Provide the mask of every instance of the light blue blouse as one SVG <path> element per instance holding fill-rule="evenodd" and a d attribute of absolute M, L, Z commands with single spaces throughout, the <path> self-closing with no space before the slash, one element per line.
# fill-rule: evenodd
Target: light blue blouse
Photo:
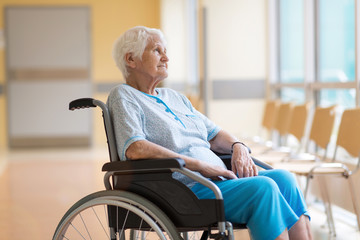
<path fill-rule="evenodd" d="M 147 140 L 169 149 L 180 154 L 208 162 L 224 168 L 226 167 L 220 158 L 210 150 L 210 145 L 209 140 L 215 137 L 221 129 L 205 116 L 193 108 L 189 100 L 181 94 L 173 90 L 166 88 L 157 88 L 155 92 L 159 93 L 155 96 L 144 93 L 126 84 L 122 84 L 117 86 L 111 90 L 107 103 L 112 117 L 117 145 L 118 154 L 120 159 L 126 159 L 125 153 L 128 147 L 133 143 L 140 140 Z M 181 174 L 175 172 L 174 177 L 190 187 L 195 183 L 192 180 Z"/>

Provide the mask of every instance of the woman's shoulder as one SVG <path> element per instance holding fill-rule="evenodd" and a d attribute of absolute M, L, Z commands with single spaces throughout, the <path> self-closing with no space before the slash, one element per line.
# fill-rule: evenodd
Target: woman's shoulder
<path fill-rule="evenodd" d="M 107 103 L 110 104 L 114 103 L 115 102 L 125 102 L 136 103 L 136 93 L 133 89 L 133 88 L 125 84 L 119 84 L 111 89 L 109 94 L 108 96 Z"/>
<path fill-rule="evenodd" d="M 115 86 L 110 90 L 110 94 L 109 95 L 117 94 L 126 93 L 130 91 L 130 88 L 128 88 L 128 84 L 127 86 L 124 82 L 123 84 L 119 84 Z"/>
<path fill-rule="evenodd" d="M 108 99 L 120 99 L 118 98 L 125 99 L 132 98 L 136 93 L 133 88 L 126 84 L 119 84 L 111 89 L 109 94 Z"/>

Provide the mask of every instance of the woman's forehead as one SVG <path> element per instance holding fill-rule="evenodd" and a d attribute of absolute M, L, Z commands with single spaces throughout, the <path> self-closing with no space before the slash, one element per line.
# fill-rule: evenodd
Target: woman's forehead
<path fill-rule="evenodd" d="M 155 46 L 159 46 L 166 47 L 165 44 L 161 38 L 157 35 L 151 35 L 148 39 L 147 47 L 148 45 L 148 47 Z"/>

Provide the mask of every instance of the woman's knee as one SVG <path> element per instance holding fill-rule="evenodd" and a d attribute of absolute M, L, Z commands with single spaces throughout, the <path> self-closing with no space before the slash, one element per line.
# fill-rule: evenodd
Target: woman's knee
<path fill-rule="evenodd" d="M 297 182 L 295 177 L 294 174 L 293 174 L 286 170 L 280 169 L 273 169 L 275 170 L 266 171 L 265 176 L 266 176 L 274 180 L 280 188 L 287 187 L 297 187 Z"/>
<path fill-rule="evenodd" d="M 254 178 L 254 188 L 255 192 L 254 194 L 258 195 L 260 198 L 271 195 L 280 193 L 279 187 L 278 186 L 274 180 L 268 177 L 259 176 Z"/>

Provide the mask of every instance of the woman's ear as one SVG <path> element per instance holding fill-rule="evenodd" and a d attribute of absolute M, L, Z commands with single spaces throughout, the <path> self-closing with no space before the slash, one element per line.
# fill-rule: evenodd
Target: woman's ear
<path fill-rule="evenodd" d="M 137 67 L 136 66 L 136 63 L 134 59 L 133 53 L 126 53 L 125 57 L 125 61 L 126 61 L 128 67 L 133 68 Z"/>

